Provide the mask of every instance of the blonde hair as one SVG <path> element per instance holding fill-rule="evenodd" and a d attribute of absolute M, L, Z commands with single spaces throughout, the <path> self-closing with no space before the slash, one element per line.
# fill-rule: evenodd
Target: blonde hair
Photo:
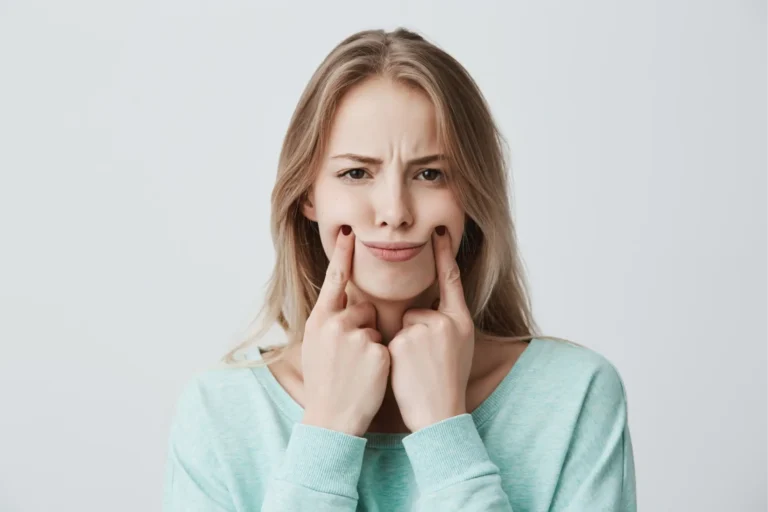
<path fill-rule="evenodd" d="M 317 299 L 329 261 L 323 250 L 316 224 L 303 216 L 301 210 L 324 153 L 335 109 L 346 91 L 368 78 L 384 77 L 421 90 L 430 98 L 436 110 L 438 137 L 452 171 L 451 187 L 466 214 L 465 230 L 457 257 L 466 301 L 475 323 L 476 341 L 508 342 L 529 340 L 540 337 L 532 313 L 510 208 L 506 162 L 507 146 L 476 83 L 462 65 L 447 53 L 414 32 L 400 28 L 393 31 L 366 30 L 347 37 L 328 54 L 310 79 L 295 109 L 284 139 L 271 200 L 271 234 L 276 253 L 276 263 L 268 285 L 264 304 L 252 324 L 261 318 L 260 328 L 225 355 L 221 361 L 232 366 L 263 366 L 283 358 L 283 347 L 278 346 L 259 360 L 238 360 L 236 353 L 257 341 L 277 322 L 289 338 L 287 346 L 303 341 L 305 323 Z"/>

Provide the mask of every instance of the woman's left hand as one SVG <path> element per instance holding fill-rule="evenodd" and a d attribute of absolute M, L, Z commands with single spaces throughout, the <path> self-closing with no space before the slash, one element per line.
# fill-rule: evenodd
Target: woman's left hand
<path fill-rule="evenodd" d="M 391 386 L 403 420 L 410 431 L 414 432 L 445 419 L 466 413 L 466 391 L 474 353 L 474 324 L 465 301 L 459 268 L 453 253 L 450 235 L 446 227 L 444 235 L 433 234 L 432 241 L 440 292 L 439 306 L 437 310 L 425 309 L 410 309 L 403 315 L 403 327 L 388 345 L 391 357 Z"/>

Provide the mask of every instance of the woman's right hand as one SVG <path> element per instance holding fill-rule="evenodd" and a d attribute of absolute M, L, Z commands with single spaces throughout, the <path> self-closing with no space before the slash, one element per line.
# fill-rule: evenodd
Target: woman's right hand
<path fill-rule="evenodd" d="M 382 405 L 390 370 L 390 355 L 387 347 L 381 344 L 381 335 L 376 329 L 376 310 L 372 303 L 366 301 L 348 306 L 345 288 L 351 276 L 355 241 L 355 234 L 351 232 L 346 236 L 340 229 L 318 299 L 306 323 L 301 350 L 305 409 L 302 423 L 338 431 L 361 437 Z"/>

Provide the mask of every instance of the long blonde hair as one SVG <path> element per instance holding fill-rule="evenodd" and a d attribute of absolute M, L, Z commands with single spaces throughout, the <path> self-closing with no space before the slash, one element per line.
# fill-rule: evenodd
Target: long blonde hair
<path fill-rule="evenodd" d="M 451 186 L 466 215 L 465 229 L 457 257 L 467 304 L 475 322 L 476 340 L 504 342 L 530 340 L 540 336 L 533 318 L 508 197 L 507 146 L 476 83 L 462 65 L 447 53 L 414 32 L 400 28 L 390 32 L 366 29 L 346 38 L 331 51 L 312 76 L 295 109 L 284 139 L 278 165 L 276 182 L 271 195 L 271 234 L 276 253 L 275 267 L 269 282 L 264 304 L 252 324 L 261 319 L 259 329 L 226 354 L 221 361 L 232 366 L 263 366 L 283 358 L 283 346 L 270 351 L 260 360 L 240 360 L 235 354 L 260 339 L 276 322 L 288 336 L 288 346 L 302 342 L 305 323 L 317 299 L 329 261 L 323 250 L 316 224 L 302 215 L 301 210 L 325 149 L 335 109 L 344 93 L 367 78 L 385 77 L 426 92 L 435 107 L 439 140 L 453 172 Z"/>

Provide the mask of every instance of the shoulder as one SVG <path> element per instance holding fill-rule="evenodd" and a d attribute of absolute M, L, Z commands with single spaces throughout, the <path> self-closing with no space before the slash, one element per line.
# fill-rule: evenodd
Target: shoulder
<path fill-rule="evenodd" d="M 603 409 L 607 412 L 626 408 L 627 397 L 624 381 L 617 367 L 605 356 L 593 349 L 569 341 L 545 338 L 536 338 L 531 348 L 535 349 L 530 366 L 530 371 L 535 372 L 537 385 L 543 385 L 548 393 L 555 396 L 560 395 L 566 396 L 571 400 L 578 400 L 584 407 Z"/>
<path fill-rule="evenodd" d="M 539 382 L 542 391 L 531 398 L 544 404 L 538 411 L 534 426 L 537 433 L 545 432 L 547 448 L 559 451 L 563 456 L 558 461 L 559 474 L 556 493 L 551 506 L 558 509 L 563 506 L 581 510 L 634 510 L 635 490 L 633 450 L 629 428 L 627 397 L 621 375 L 614 364 L 606 357 L 593 349 L 570 342 L 551 339 L 537 339 L 538 354 L 531 365 L 538 378 L 526 380 Z"/>
<path fill-rule="evenodd" d="M 178 397 L 179 405 L 195 407 L 203 405 L 209 405 L 226 400 L 238 394 L 232 392 L 242 387 L 252 380 L 252 370 L 248 368 L 226 367 L 222 365 L 193 372 L 182 385 Z"/>
<path fill-rule="evenodd" d="M 622 378 L 616 366 L 606 356 L 591 348 L 566 340 L 543 338 L 536 338 L 531 342 L 536 345 L 535 349 L 536 353 L 534 363 L 541 371 L 556 371 L 568 379 L 577 379 L 598 380 L 619 384 Z"/>
<path fill-rule="evenodd" d="M 171 429 L 175 434 L 184 434 L 209 435 L 224 422 L 237 426 L 237 417 L 247 413 L 247 407 L 259 385 L 254 376 L 251 368 L 226 367 L 222 364 L 212 367 L 195 371 L 182 384 L 176 398 Z"/>

